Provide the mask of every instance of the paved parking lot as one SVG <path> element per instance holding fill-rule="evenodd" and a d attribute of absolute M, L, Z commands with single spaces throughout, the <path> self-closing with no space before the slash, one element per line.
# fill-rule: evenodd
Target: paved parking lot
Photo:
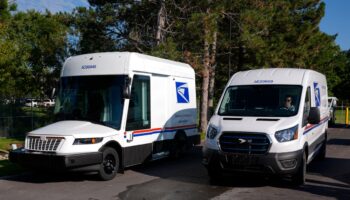
<path fill-rule="evenodd" d="M 258 176 L 227 177 L 219 183 L 210 183 L 205 169 L 201 164 L 201 147 L 197 147 L 183 158 L 176 161 L 166 159 L 131 168 L 111 181 L 104 182 L 97 179 L 95 175 L 66 174 L 40 175 L 29 173 L 8 177 L 0 177 L 0 199 L 48 199 L 52 200 L 59 199 L 87 199 L 91 200 L 100 199 L 150 199 L 154 200 L 160 199 L 278 199 L 350 199 L 350 129 L 338 128 L 331 128 L 329 132 L 328 149 L 326 161 L 313 161 L 308 168 L 307 182 L 304 186 L 296 187 L 290 187 L 288 181 L 272 179 Z"/>

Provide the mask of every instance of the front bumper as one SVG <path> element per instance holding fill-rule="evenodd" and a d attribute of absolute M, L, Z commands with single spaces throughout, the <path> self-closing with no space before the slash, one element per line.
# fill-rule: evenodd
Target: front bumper
<path fill-rule="evenodd" d="M 217 150 L 210 149 L 203 147 L 203 156 L 202 163 L 208 168 L 218 168 L 223 171 L 244 172 L 262 173 L 282 175 L 295 174 L 297 171 L 300 165 L 303 153 L 303 151 L 301 150 L 285 153 L 269 153 L 262 155 L 237 154 L 227 153 Z"/>
<path fill-rule="evenodd" d="M 98 152 L 78 154 L 72 154 L 62 155 L 54 153 L 36 152 L 26 150 L 22 148 L 9 152 L 9 160 L 14 163 L 16 163 L 24 167 L 39 169 L 60 170 L 67 170 L 85 167 L 100 164 L 103 159 L 102 153 Z"/>

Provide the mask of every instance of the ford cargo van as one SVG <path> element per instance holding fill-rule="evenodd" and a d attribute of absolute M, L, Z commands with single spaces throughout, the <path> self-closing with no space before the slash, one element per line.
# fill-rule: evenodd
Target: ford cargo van
<path fill-rule="evenodd" d="M 315 71 L 302 69 L 277 69 L 262 69 L 239 72 L 233 75 L 225 89 L 214 114 L 210 120 L 207 131 L 203 151 L 203 164 L 207 167 L 210 178 L 217 178 L 225 172 L 246 172 L 275 174 L 290 177 L 294 183 L 301 184 L 305 183 L 306 165 L 316 157 L 325 158 L 329 111 L 327 105 L 327 85 L 325 76 Z"/>
<path fill-rule="evenodd" d="M 188 147 L 199 143 L 200 139 L 197 130 L 195 76 L 194 70 L 186 64 L 135 53 L 123 52 L 111 52 L 80 55 L 68 58 L 62 69 L 60 81 L 60 87 L 56 101 L 54 114 L 57 122 L 30 132 L 26 136 L 24 148 L 10 152 L 9 157 L 11 161 L 28 167 L 44 169 L 97 171 L 103 180 L 109 180 L 126 167 L 142 163 L 148 160 L 154 160 L 169 156 L 177 157 Z"/>

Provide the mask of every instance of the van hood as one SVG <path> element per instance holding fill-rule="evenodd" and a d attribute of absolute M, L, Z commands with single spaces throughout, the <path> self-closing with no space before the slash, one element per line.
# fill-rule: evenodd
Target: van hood
<path fill-rule="evenodd" d="M 101 125 L 85 121 L 60 121 L 35 130 L 30 132 L 29 134 L 32 135 L 37 135 L 68 136 L 72 136 L 76 138 L 103 137 L 105 137 L 117 134 L 117 130 Z"/>
<path fill-rule="evenodd" d="M 290 128 L 294 126 L 298 123 L 298 116 L 290 117 L 238 117 L 220 116 L 216 115 L 211 119 L 210 124 L 218 128 L 220 132 L 228 131 L 251 132 L 258 132 L 262 133 L 273 134 L 277 131 Z"/>

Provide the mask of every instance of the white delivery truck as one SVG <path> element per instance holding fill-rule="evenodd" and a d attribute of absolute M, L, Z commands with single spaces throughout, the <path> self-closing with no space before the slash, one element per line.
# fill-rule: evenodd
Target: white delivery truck
<path fill-rule="evenodd" d="M 329 111 L 327 107 L 327 85 L 325 76 L 315 71 L 302 69 L 274 69 L 262 69 L 239 72 L 233 75 L 226 87 L 215 112 L 209 123 L 203 150 L 203 164 L 207 167 L 209 175 L 214 179 L 219 177 L 225 172 L 250 172 L 275 174 L 290 177 L 295 184 L 301 184 L 305 182 L 306 167 L 317 155 L 321 158 L 325 157 Z"/>
<path fill-rule="evenodd" d="M 335 115 L 337 105 L 338 99 L 337 97 L 328 97 L 328 101 L 329 115 L 329 123 L 330 125 L 334 125 L 335 123 L 336 117 L 336 113 Z"/>
<path fill-rule="evenodd" d="M 199 143 L 200 139 L 197 127 L 195 76 L 194 70 L 186 64 L 135 53 L 123 52 L 112 52 L 108 53 L 98 53 L 81 55 L 68 58 L 61 71 L 60 86 L 54 112 L 57 122 L 30 132 L 26 135 L 25 147 L 11 152 L 9 156 L 11 161 L 29 167 L 44 169 L 57 169 L 97 171 L 103 180 L 112 179 L 118 171 L 122 171 L 126 167 L 169 156 L 177 156 L 190 146 Z"/>

